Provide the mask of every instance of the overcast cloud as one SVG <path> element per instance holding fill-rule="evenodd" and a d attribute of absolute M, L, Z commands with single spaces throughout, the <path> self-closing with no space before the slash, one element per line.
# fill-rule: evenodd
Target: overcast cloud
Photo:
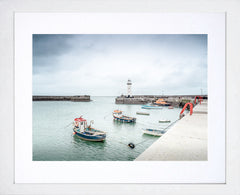
<path fill-rule="evenodd" d="M 156 95 L 164 93 L 169 95 L 200 94 L 203 88 L 203 94 L 207 94 L 207 35 L 33 35 L 33 95 L 86 95 L 117 96 L 122 94 L 126 94 L 127 88 L 126 83 L 129 78 L 133 83 L 132 88 L 133 94 L 151 94 Z"/>

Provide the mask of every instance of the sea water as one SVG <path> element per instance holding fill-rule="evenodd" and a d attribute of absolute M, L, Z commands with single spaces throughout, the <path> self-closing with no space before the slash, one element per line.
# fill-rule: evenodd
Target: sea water
<path fill-rule="evenodd" d="M 162 129 L 167 127 L 179 118 L 180 108 L 168 109 L 167 107 L 163 107 L 163 109 L 141 109 L 141 105 L 133 105 L 115 104 L 115 97 L 91 97 L 92 101 L 88 102 L 54 101 L 33 101 L 33 160 L 36 161 L 132 161 L 136 158 L 154 142 L 162 137 L 159 137 L 143 134 L 141 129 L 146 128 Z M 73 134 L 73 130 L 72 121 L 81 116 L 87 120 L 89 124 L 92 119 L 94 122 L 93 127 L 100 130 L 105 131 L 107 136 L 105 142 L 95 142 L 82 140 L 78 136 Z M 122 110 L 125 115 L 137 118 L 136 123 L 123 123 L 113 120 L 112 112 L 116 109 Z M 167 119 L 171 120 L 171 123 L 158 123 L 160 119 Z M 150 115 L 136 115 L 137 111 L 150 113 Z M 136 147 L 132 150 L 128 145 L 129 143 L 133 143 Z"/>

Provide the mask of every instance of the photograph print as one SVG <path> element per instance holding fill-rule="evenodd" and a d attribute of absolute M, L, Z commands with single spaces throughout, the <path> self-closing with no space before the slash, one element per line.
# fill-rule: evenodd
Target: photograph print
<path fill-rule="evenodd" d="M 39 161 L 207 161 L 208 151 L 207 147 L 208 139 L 208 85 L 207 80 L 208 58 L 208 34 L 34 34 L 32 38 L 32 134 L 32 161 Z"/>

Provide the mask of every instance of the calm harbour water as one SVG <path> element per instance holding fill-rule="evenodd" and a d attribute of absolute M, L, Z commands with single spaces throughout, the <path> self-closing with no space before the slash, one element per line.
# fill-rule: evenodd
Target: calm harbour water
<path fill-rule="evenodd" d="M 115 104 L 115 97 L 90 97 L 94 101 L 88 102 L 52 101 L 33 101 L 33 160 L 36 161 L 132 161 L 151 145 L 155 141 L 160 138 L 153 136 L 142 134 L 142 128 L 153 128 L 157 129 L 163 127 L 167 127 L 169 123 L 164 124 L 157 122 L 161 119 L 169 119 L 173 122 L 178 118 L 181 110 L 180 108 L 169 109 L 165 108 L 158 110 L 151 110 L 141 109 L 141 105 L 119 105 Z M 107 137 L 105 142 L 93 142 L 82 140 L 75 135 L 73 135 L 72 125 L 68 125 L 76 118 L 81 115 L 89 122 L 94 119 L 94 123 L 92 126 L 97 129 L 107 132 Z M 136 117 L 137 119 L 136 124 L 122 123 L 114 121 L 113 122 L 112 111 L 116 109 L 122 110 L 125 115 Z M 136 111 L 149 112 L 150 116 L 140 115 L 136 115 Z M 127 146 L 130 142 L 135 144 L 135 148 L 132 149 Z"/>

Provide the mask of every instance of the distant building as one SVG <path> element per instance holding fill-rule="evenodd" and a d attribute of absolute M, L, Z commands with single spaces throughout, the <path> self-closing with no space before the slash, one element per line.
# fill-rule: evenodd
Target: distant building
<path fill-rule="evenodd" d="M 132 93 L 131 89 L 132 83 L 130 79 L 128 79 L 127 86 L 127 97 L 132 97 Z"/>

